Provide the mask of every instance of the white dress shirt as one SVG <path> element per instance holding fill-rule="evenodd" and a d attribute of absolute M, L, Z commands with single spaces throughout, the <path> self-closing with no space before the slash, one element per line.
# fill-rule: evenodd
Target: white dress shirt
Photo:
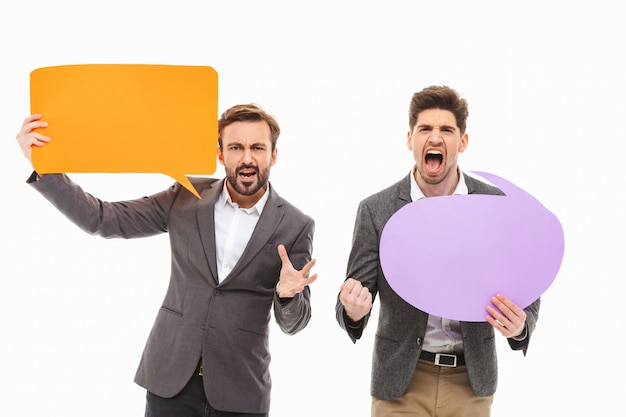
<path fill-rule="evenodd" d="M 225 180 L 223 190 L 215 204 L 214 211 L 216 250 L 216 258 L 218 270 L 218 279 L 220 283 L 228 276 L 238 261 L 247 245 L 269 196 L 269 183 L 267 189 L 263 195 L 253 207 L 249 208 L 240 208 L 237 204 L 233 202 L 228 192 Z"/>

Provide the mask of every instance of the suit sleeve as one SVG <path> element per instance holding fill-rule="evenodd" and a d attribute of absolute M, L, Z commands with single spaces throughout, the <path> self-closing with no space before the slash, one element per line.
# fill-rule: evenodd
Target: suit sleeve
<path fill-rule="evenodd" d="M 378 230 L 372 217 L 371 207 L 364 201 L 359 204 L 357 212 L 353 234 L 352 247 L 348 262 L 347 271 L 347 278 L 352 278 L 360 281 L 362 285 L 368 288 L 374 301 L 378 290 L 377 283 L 380 262 L 379 257 L 379 246 L 380 230 Z M 352 341 L 354 342 L 361 337 L 364 330 L 367 325 L 371 312 L 366 315 L 358 322 L 354 322 L 346 315 L 344 307 L 340 300 L 338 294 L 336 302 L 336 318 L 341 328 L 345 330 Z"/>
<path fill-rule="evenodd" d="M 538 319 L 540 304 L 540 299 L 538 299 L 523 310 L 526 312 L 526 331 L 527 333 L 524 339 L 519 341 L 512 338 L 507 339 L 510 347 L 514 350 L 522 350 L 525 356 L 527 351 L 530 341 L 531 336 L 535 328 Z"/>
<path fill-rule="evenodd" d="M 180 187 L 173 186 L 169 189 L 155 195 L 138 199 L 118 202 L 105 202 L 84 191 L 64 174 L 47 174 L 35 182 L 29 179 L 28 183 L 40 193 L 67 218 L 85 232 L 107 238 L 134 238 L 150 236 L 167 231 L 167 223 L 169 210 Z"/>
<path fill-rule="evenodd" d="M 307 285 L 302 292 L 287 300 L 279 298 L 275 290 L 273 306 L 275 319 L 280 329 L 285 333 L 291 335 L 295 334 L 305 328 L 310 320 L 311 316 L 310 288 Z M 313 219 L 307 218 L 304 228 L 293 244 L 286 248 L 294 268 L 299 270 L 312 259 L 312 248 L 314 229 L 315 225 Z"/>

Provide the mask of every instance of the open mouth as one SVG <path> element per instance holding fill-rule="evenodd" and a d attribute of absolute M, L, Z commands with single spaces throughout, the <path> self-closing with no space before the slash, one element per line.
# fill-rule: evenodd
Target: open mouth
<path fill-rule="evenodd" d="M 443 162 L 443 155 L 441 151 L 437 150 L 429 150 L 425 156 L 425 166 L 429 172 L 433 172 L 437 171 L 441 166 Z"/>
<path fill-rule="evenodd" d="M 257 172 L 257 168 L 240 168 L 237 173 L 239 177 L 240 177 L 244 180 L 249 180 L 256 176 Z"/>

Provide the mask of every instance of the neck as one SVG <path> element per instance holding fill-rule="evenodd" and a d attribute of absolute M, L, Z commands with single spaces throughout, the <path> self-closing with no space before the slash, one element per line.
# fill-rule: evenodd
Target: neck
<path fill-rule="evenodd" d="M 457 175 L 449 175 L 440 182 L 435 184 L 427 183 L 418 175 L 417 170 L 414 169 L 413 175 L 417 183 L 425 197 L 430 197 L 452 195 L 456 188 L 460 179 L 460 174 L 457 167 L 455 174 Z"/>
<path fill-rule="evenodd" d="M 251 208 L 260 200 L 267 190 L 268 186 L 266 183 L 260 190 L 251 195 L 247 195 L 241 194 L 234 190 L 228 182 L 226 184 L 229 195 L 232 201 L 237 204 L 239 208 Z"/>

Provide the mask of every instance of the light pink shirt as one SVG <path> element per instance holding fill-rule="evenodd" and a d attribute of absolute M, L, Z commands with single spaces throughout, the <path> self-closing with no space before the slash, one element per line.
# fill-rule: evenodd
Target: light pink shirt
<path fill-rule="evenodd" d="M 422 349 L 426 351 L 437 353 L 459 353 L 463 352 L 463 344 L 461 330 L 459 321 L 439 317 L 431 314 L 428 319 L 426 332 Z M 412 175 L 413 181 L 411 181 L 411 197 L 412 201 L 416 201 L 422 198 L 426 198 L 415 180 L 414 174 Z M 459 168 L 460 178 L 453 194 L 467 195 L 468 191 L 462 171 Z"/>

